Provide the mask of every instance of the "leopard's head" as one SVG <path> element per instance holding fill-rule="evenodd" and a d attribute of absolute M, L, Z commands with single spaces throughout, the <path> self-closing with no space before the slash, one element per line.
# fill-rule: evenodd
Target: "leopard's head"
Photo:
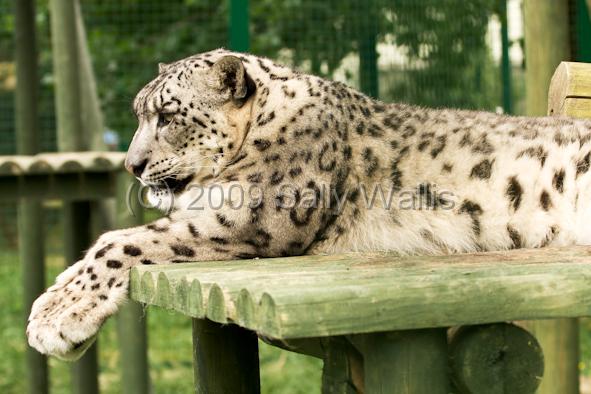
<path fill-rule="evenodd" d="M 158 76 L 144 87 L 136 96 L 133 105 L 139 124 L 129 148 L 125 163 L 126 168 L 145 185 L 149 187 L 148 198 L 154 203 L 181 193 L 191 184 L 200 183 L 217 174 L 238 152 L 248 130 L 255 84 L 246 72 L 243 62 L 236 54 L 223 50 L 218 50 L 184 59 L 168 65 L 160 64 Z"/>

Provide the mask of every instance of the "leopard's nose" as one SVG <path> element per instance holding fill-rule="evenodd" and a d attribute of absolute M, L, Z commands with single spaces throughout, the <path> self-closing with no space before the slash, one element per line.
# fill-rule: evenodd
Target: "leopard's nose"
<path fill-rule="evenodd" d="M 139 178 L 143 172 L 147 165 L 148 161 L 148 159 L 144 159 L 136 162 L 130 160 L 126 160 L 125 165 L 125 166 L 128 171 L 134 175 Z"/>

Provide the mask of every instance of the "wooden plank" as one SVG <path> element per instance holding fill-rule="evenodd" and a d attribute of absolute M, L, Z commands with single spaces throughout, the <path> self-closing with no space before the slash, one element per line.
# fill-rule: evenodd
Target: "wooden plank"
<path fill-rule="evenodd" d="M 259 394 L 260 388 L 258 346 L 258 339 L 255 333 L 246 330 L 236 325 L 223 325 L 204 319 L 193 319 L 193 345 L 195 390 L 196 394 Z"/>
<path fill-rule="evenodd" d="M 69 201 L 94 200 L 107 198 L 115 196 L 115 181 L 116 173 L 109 172 L 101 173 L 65 174 L 57 176 L 35 175 L 18 177 L 10 176 L 11 177 L 0 176 L 0 201 L 13 201 L 23 198 L 27 198 L 32 200 L 59 199 Z"/>
<path fill-rule="evenodd" d="M 513 324 L 499 323 L 479 326 L 464 326 L 454 332 L 450 342 L 450 361 L 454 383 L 460 393 L 502 394 L 507 393 L 534 394 L 541 381 L 544 370 L 544 356 L 537 339 L 524 329 Z"/>
<path fill-rule="evenodd" d="M 443 328 L 438 329 L 416 330 L 369 334 L 363 336 L 361 349 L 364 361 L 365 393 L 370 394 L 446 394 L 450 393 L 450 385 L 448 375 L 447 330 Z"/>
<path fill-rule="evenodd" d="M 231 321 L 270 337 L 279 338 L 297 338 L 485 323 L 509 320 L 586 316 L 591 315 L 591 247 L 567 247 L 442 256 L 401 257 L 385 254 L 318 256 L 146 266 L 133 267 L 131 274 L 131 296 L 135 300 L 176 310 L 193 317 L 204 317 L 223 323 Z"/>

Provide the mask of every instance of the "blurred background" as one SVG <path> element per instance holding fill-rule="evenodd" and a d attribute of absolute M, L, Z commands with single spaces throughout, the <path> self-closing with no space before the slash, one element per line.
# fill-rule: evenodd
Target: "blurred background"
<path fill-rule="evenodd" d="M 570 60 L 591 62 L 591 25 L 586 0 L 249 0 L 85 0 L 80 3 L 104 124 L 100 137 L 107 149 L 125 151 L 137 124 L 130 107 L 135 93 L 156 74 L 158 62 L 169 62 L 200 52 L 220 47 L 249 51 L 296 67 L 301 70 L 345 82 L 383 101 L 399 101 L 434 107 L 444 106 L 485 110 L 514 114 L 534 114 L 539 111 L 528 105 L 527 89 L 538 83 L 527 78 L 528 50 L 527 17 L 535 18 L 535 7 L 559 3 L 566 14 L 547 29 L 565 37 L 562 50 Z M 18 255 L 17 204 L 2 202 L 0 210 L 0 393 L 23 393 L 26 389 L 23 291 Z M 192 392 L 192 366 L 190 320 L 173 313 L 152 308 L 148 314 L 149 362 L 153 391 L 157 393 Z M 28 44 L 14 39 L 15 0 L 0 0 L 0 155 L 16 154 L 15 117 L 15 46 Z M 57 151 L 55 104 L 49 0 L 37 0 L 35 12 L 39 73 L 39 119 L 40 151 Z M 319 393 L 321 362 L 302 356 L 289 354 L 261 345 L 262 386 L 265 393 Z M 45 218 L 46 279 L 49 284 L 63 267 L 63 227 L 60 201 L 45 201 L 43 207 Z M 102 393 L 121 393 L 119 368 L 120 360 L 114 323 L 109 321 L 100 335 L 99 380 Z M 67 364 L 50 359 L 51 393 L 70 392 L 71 379 Z M 591 324 L 581 321 L 582 354 L 580 368 L 585 390 L 587 376 L 591 376 Z"/>

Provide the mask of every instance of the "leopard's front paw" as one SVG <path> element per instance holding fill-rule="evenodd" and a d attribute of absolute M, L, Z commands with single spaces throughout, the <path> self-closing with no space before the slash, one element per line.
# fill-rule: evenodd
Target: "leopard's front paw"
<path fill-rule="evenodd" d="M 100 291 L 100 283 L 88 281 L 86 268 L 81 262 L 72 267 L 78 266 L 75 270 L 69 269 L 58 277 L 57 283 L 51 287 L 34 302 L 29 319 L 26 333 L 30 345 L 41 353 L 62 359 L 72 361 L 81 357 L 94 341 L 98 330 L 106 319 L 116 311 L 117 307 L 115 300 L 108 300 L 115 295 Z M 95 289 L 91 289 L 98 284 Z"/>

